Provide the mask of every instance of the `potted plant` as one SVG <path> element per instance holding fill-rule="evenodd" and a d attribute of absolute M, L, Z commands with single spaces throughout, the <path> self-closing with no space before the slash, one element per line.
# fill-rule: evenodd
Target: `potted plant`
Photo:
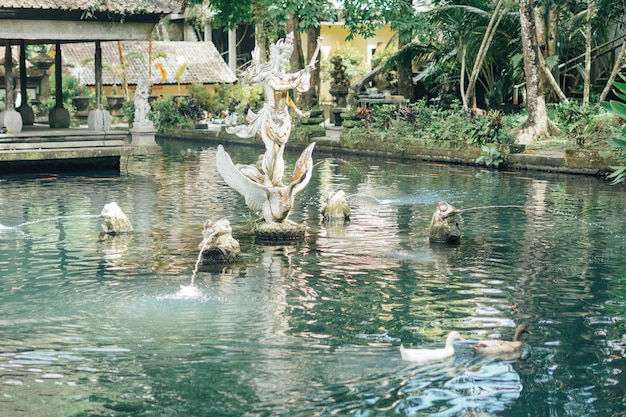
<path fill-rule="evenodd" d="M 175 73 L 175 77 L 177 81 L 178 90 L 178 94 L 172 97 L 174 101 L 176 101 L 180 98 L 186 98 L 189 96 L 181 94 L 181 83 L 182 77 L 186 69 L 188 64 L 187 63 L 183 63 L 177 67 Z"/>
<path fill-rule="evenodd" d="M 88 62 L 92 61 L 92 58 L 86 58 L 80 62 L 80 64 L 73 69 L 72 72 L 76 80 L 76 96 L 72 97 L 72 104 L 76 109 L 75 115 L 83 117 L 88 115 L 88 110 L 91 98 L 91 92 L 83 82 L 84 78 L 83 76 Z"/>
<path fill-rule="evenodd" d="M 113 78 L 111 90 L 111 94 L 106 97 L 107 108 L 110 110 L 113 116 L 122 116 L 122 108 L 125 100 L 125 96 L 118 93 L 117 77 L 122 74 L 123 69 L 123 65 L 115 65 L 115 66 L 103 63 L 102 66 L 108 71 L 112 74 Z"/>

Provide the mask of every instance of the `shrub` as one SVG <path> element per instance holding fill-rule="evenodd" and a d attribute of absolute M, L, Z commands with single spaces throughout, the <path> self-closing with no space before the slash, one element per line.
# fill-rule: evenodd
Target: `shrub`
<path fill-rule="evenodd" d="M 626 76 L 620 74 L 620 76 L 625 82 L 614 82 L 614 85 L 618 91 L 614 92 L 621 101 L 613 100 L 604 103 L 605 108 L 615 115 L 616 115 L 622 125 L 621 132 L 615 137 L 609 140 L 609 144 L 623 153 L 617 160 L 622 160 L 626 159 L 626 123 L 623 123 L 626 121 Z M 608 177 L 613 185 L 620 183 L 626 180 L 626 166 L 612 166 L 610 167 L 613 171 Z"/>

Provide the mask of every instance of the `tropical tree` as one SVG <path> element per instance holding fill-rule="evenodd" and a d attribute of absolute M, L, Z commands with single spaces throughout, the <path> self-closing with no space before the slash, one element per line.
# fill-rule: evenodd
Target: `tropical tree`
<path fill-rule="evenodd" d="M 213 18 L 216 25 L 231 29 L 242 23 L 255 23 L 255 34 L 257 46 L 261 49 L 263 58 L 267 56 L 268 43 L 289 32 L 294 32 L 294 53 L 291 58 L 291 71 L 301 70 L 306 65 L 304 57 L 300 34 L 307 33 L 307 54 L 310 59 L 315 51 L 322 21 L 334 21 L 336 17 L 336 10 L 331 0 L 314 0 L 306 2 L 295 0 L 242 0 L 238 1 L 226 0 L 211 0 L 210 5 L 213 11 Z M 311 88 L 299 102 L 305 107 L 312 107 L 318 103 L 320 79 L 318 64 L 311 73 Z M 190 4 L 202 4 L 202 0 L 191 0 Z"/>
<path fill-rule="evenodd" d="M 528 117 L 524 123 L 510 132 L 520 144 L 529 144 L 541 139 L 561 132 L 558 128 L 548 117 L 545 98 L 540 81 L 540 62 L 532 4 L 531 0 L 520 0 L 519 4 L 522 47 L 524 59 L 524 70 L 526 82 L 526 89 Z"/>

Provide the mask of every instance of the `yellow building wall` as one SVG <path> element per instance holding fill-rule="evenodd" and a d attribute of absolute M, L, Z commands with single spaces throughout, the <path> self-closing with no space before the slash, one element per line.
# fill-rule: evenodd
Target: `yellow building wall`
<path fill-rule="evenodd" d="M 388 26 L 377 31 L 373 37 L 365 39 L 365 38 L 358 36 L 349 41 L 346 40 L 349 34 L 349 30 L 344 27 L 342 23 L 328 23 L 321 26 L 320 31 L 320 35 L 323 39 L 320 55 L 322 59 L 327 59 L 329 55 L 333 50 L 347 44 L 359 52 L 363 57 L 368 71 L 372 69 L 371 64 L 372 53 L 378 48 L 385 48 L 395 32 L 391 30 Z M 332 104 L 332 97 L 329 93 L 330 85 L 330 80 L 322 81 L 320 88 L 320 104 L 325 105 Z M 307 38 L 303 37 L 303 43 Z M 358 80 L 350 80 L 353 82 Z"/>

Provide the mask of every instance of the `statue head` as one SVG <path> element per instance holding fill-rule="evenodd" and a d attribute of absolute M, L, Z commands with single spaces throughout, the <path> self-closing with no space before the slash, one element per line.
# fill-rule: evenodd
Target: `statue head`
<path fill-rule="evenodd" d="M 293 42 L 294 38 L 293 32 L 291 32 L 284 38 L 280 39 L 270 46 L 270 54 L 272 59 L 276 59 L 280 58 L 285 64 L 291 56 L 293 52 L 294 48 Z"/>

